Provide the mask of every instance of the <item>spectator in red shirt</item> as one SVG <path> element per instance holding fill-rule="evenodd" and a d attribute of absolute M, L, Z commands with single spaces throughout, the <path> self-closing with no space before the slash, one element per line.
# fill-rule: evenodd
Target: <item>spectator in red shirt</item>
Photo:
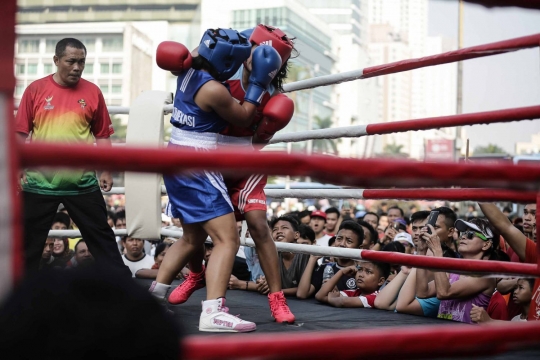
<path fill-rule="evenodd" d="M 486 203 L 480 203 L 480 208 L 484 214 L 505 239 L 508 244 L 517 255 L 521 262 L 537 264 L 537 256 L 536 245 L 534 241 L 527 237 L 516 228 L 510 221 L 494 204 Z M 532 296 L 527 317 L 527 321 L 536 320 L 540 320 L 540 278 L 536 278 L 532 288 Z M 528 204 L 525 208 L 536 213 L 536 204 Z"/>

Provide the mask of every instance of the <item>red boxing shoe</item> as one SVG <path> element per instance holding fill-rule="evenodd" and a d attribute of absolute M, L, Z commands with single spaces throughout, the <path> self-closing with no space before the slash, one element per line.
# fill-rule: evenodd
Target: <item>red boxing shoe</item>
<path fill-rule="evenodd" d="M 295 317 L 290 310 L 287 304 L 286 299 L 282 291 L 277 292 L 268 294 L 268 296 L 271 313 L 275 320 L 280 323 L 287 323 L 291 324 L 295 322 Z"/>
<path fill-rule="evenodd" d="M 183 283 L 182 283 L 169 294 L 168 300 L 170 304 L 177 305 L 186 302 L 193 292 L 206 286 L 205 279 L 205 268 L 203 265 L 203 270 L 199 273 L 190 272 L 188 276 Z"/>

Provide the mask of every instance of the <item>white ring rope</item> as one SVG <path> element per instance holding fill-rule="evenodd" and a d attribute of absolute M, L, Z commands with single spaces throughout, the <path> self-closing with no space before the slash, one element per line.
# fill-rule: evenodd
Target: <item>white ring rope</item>
<path fill-rule="evenodd" d="M 309 140 L 324 139 L 349 138 L 354 138 L 368 135 L 366 125 L 359 125 L 355 126 L 350 126 L 322 129 L 302 131 L 291 133 L 278 133 L 270 140 L 270 144 L 285 142 L 296 142 Z"/>
<path fill-rule="evenodd" d="M 267 189 L 266 187 L 264 191 L 267 197 L 274 198 L 288 198 L 311 199 L 322 199 L 326 198 L 331 199 L 363 199 L 363 189 Z M 125 187 L 114 187 L 108 192 L 101 191 L 103 195 L 118 195 L 125 194 Z M 161 194 L 166 195 L 166 190 L 164 186 L 162 186 Z"/>
<path fill-rule="evenodd" d="M 275 242 L 276 247 L 279 252 L 290 252 L 309 255 L 322 256 L 327 256 L 350 259 L 357 260 L 362 260 L 362 249 L 349 249 L 345 248 L 311 245 L 307 245 L 292 243 Z M 80 230 L 51 230 L 48 236 L 55 237 L 81 237 Z M 162 236 L 181 238 L 183 234 L 183 230 L 172 226 L 172 228 L 161 228 L 160 232 Z M 503 273 L 492 272 L 488 273 L 483 273 L 483 277 L 515 277 L 516 273 Z M 249 238 L 241 238 L 241 245 L 255 247 L 254 241 Z M 115 235 L 120 236 L 124 236 L 128 234 L 126 229 L 114 230 Z M 452 270 L 452 272 L 463 273 L 470 273 L 470 271 L 464 270 L 462 271 Z M 407 257 L 414 256 L 416 261 L 419 256 L 402 254 Z M 517 274 L 526 277 L 530 277 L 530 274 Z M 445 271 L 444 268 L 439 267 L 436 269 Z"/>
<path fill-rule="evenodd" d="M 48 236 L 51 237 L 62 237 L 77 238 L 82 236 L 80 230 L 50 230 Z M 116 236 L 123 236 L 127 235 L 127 229 L 114 229 L 113 231 Z"/>
<path fill-rule="evenodd" d="M 346 72 L 315 77 L 291 83 L 283 85 L 283 93 L 291 92 L 313 88 L 323 86 L 333 85 L 338 84 L 343 82 L 347 82 L 357 80 L 363 78 L 364 69 L 359 69 L 355 70 L 349 71 Z"/>

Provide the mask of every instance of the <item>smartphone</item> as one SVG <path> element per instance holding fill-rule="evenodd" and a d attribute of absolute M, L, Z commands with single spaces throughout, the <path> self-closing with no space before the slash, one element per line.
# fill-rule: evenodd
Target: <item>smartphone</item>
<path fill-rule="evenodd" d="M 402 231 L 406 231 L 407 229 L 405 225 L 400 222 L 396 220 L 396 221 L 393 222 L 392 226 L 395 230 L 399 232 Z"/>
<path fill-rule="evenodd" d="M 435 226 L 437 219 L 438 219 L 439 211 L 431 211 L 429 215 L 428 219 L 426 226 L 428 230 L 428 233 L 431 234 L 431 230 L 427 225 L 430 225 Z"/>

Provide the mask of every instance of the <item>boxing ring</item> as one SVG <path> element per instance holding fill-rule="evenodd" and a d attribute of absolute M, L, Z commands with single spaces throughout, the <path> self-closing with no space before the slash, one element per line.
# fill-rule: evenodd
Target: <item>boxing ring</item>
<path fill-rule="evenodd" d="M 115 189 L 115 193 L 126 193 L 126 200 L 143 188 L 148 189 L 151 211 L 162 211 L 156 208 L 163 190 L 157 175 L 183 171 L 210 170 L 224 173 L 308 176 L 331 183 L 339 179 L 340 185 L 354 187 L 350 189 L 267 190 L 268 197 L 395 199 L 418 199 L 534 202 L 540 205 L 540 167 L 529 165 L 449 163 L 426 163 L 380 159 L 347 159 L 324 156 L 258 152 L 248 153 L 234 149 L 205 152 L 170 150 L 162 148 L 162 128 L 152 126 L 153 141 L 143 141 L 141 132 L 148 129 L 140 123 L 131 134 L 129 126 L 126 146 L 109 149 L 87 146 L 73 146 L 46 144 L 15 145 L 13 121 L 0 122 L 0 154 L 1 174 L 6 186 L 0 190 L 2 198 L 10 200 L 1 203 L 0 220 L 0 274 L 1 297 L 21 277 L 22 249 L 20 208 L 14 187 L 18 168 L 42 166 L 55 167 L 79 167 L 83 164 L 101 170 L 132 172 L 130 181 L 126 173 L 126 189 Z M 379 329 L 359 329 L 273 334 L 237 334 L 233 337 L 196 335 L 187 337 L 181 345 L 186 359 L 271 358 L 334 358 L 337 354 L 343 359 L 371 356 L 404 358 L 491 355 L 526 347 L 540 348 L 540 322 L 510 323 L 485 327 L 461 325 L 440 320 L 433 325 L 392 327 Z M 537 245 L 539 264 L 526 264 L 457 259 L 416 257 L 412 255 L 352 249 L 320 248 L 305 245 L 276 243 L 279 250 L 396 263 L 410 266 L 489 276 L 522 275 L 540 277 L 540 246 Z M 277 135 L 272 142 L 288 142 L 322 138 L 353 137 L 455 126 L 540 119 L 540 106 L 527 107 L 441 117 Z M 367 78 L 540 46 L 540 34 L 457 50 L 419 59 L 412 59 L 341 74 L 324 76 L 286 85 L 287 92 Z M 0 70 L 7 81 L 1 83 L 0 109 L 7 119 L 12 118 L 13 65 L 14 18 L 4 15 L 9 21 L 0 22 L 0 29 L 11 36 L 0 37 L 0 43 L 10 44 L 0 56 Z M 154 238 L 166 234 L 158 217 L 148 219 L 133 210 L 127 212 L 129 228 L 124 233 L 138 237 L 148 231 Z M 145 100 L 132 105 L 162 120 L 170 99 L 164 92 L 143 95 Z M 521 5 L 540 9 L 540 1 L 472 1 L 489 5 Z M 15 1 L 9 1 L 6 9 L 15 13 Z M 364 189 L 360 187 L 396 187 L 392 189 Z M 254 246 L 252 241 L 243 239 L 246 246 Z M 136 112 L 130 109 L 130 123 Z M 172 235 L 181 236 L 180 232 L 168 232 Z M 111 112 L 125 110 L 111 108 Z"/>

